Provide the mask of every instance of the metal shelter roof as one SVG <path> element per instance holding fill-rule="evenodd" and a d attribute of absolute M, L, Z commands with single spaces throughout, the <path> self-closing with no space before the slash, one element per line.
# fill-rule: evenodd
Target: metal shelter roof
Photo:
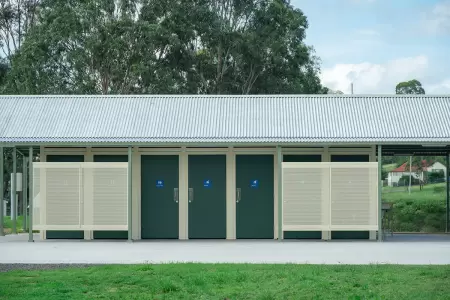
<path fill-rule="evenodd" d="M 29 144 L 104 143 L 121 145 L 130 144 L 165 144 L 202 143 L 257 144 L 344 144 L 348 143 L 369 144 L 450 144 L 450 96 L 328 95 L 298 95 L 212 96 L 208 95 L 90 96 L 0 96 L 0 144 Z"/>

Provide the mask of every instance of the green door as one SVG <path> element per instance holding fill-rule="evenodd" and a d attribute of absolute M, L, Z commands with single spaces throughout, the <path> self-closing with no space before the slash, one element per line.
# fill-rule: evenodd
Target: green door
<path fill-rule="evenodd" d="M 331 239 L 369 239 L 369 231 L 332 231 L 331 234 Z M 331 162 L 369 162 L 370 160 L 369 155 L 331 155 Z"/>
<path fill-rule="evenodd" d="M 322 232 L 320 231 L 287 231 L 285 232 L 284 233 L 284 239 L 321 239 L 322 237 Z M 284 155 L 283 157 L 283 161 L 286 162 L 320 162 L 322 161 L 322 157 L 319 153 L 318 155 Z"/>
<path fill-rule="evenodd" d="M 46 238 L 49 239 L 84 239 L 84 231 L 78 231 L 80 230 L 72 231 L 63 231 L 47 230 L 46 233 Z M 47 155 L 46 160 L 48 162 L 84 162 L 84 155 Z"/>
<path fill-rule="evenodd" d="M 94 231 L 93 234 L 93 238 L 96 239 L 127 239 L 128 237 L 128 231 Z M 94 155 L 94 162 L 128 162 L 128 156 L 126 155 Z"/>
<path fill-rule="evenodd" d="M 226 155 L 190 155 L 188 159 L 189 177 L 188 202 L 188 217 L 189 221 L 188 228 L 188 234 L 190 239 L 222 239 L 226 238 Z"/>
<path fill-rule="evenodd" d="M 241 239 L 273 239 L 274 235 L 274 155 L 236 155 L 236 238 Z"/>
<path fill-rule="evenodd" d="M 178 239 L 179 235 L 179 161 L 178 155 L 146 155 L 141 157 L 141 239 Z"/>

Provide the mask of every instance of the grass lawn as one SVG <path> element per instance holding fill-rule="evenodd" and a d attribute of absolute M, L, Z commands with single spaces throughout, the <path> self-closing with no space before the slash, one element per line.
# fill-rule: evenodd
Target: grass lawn
<path fill-rule="evenodd" d="M 12 232 L 12 221 L 10 217 L 11 216 L 5 216 L 4 219 L 3 225 L 5 234 L 8 234 Z M 23 223 L 23 218 L 22 216 L 18 216 L 16 223 L 17 233 L 19 233 L 23 232 L 22 221 Z"/>
<path fill-rule="evenodd" d="M 13 271 L 0 274 L 0 298 L 9 299 L 181 299 L 423 299 L 449 299 L 450 291 L 450 266 L 407 266 L 385 265 L 350 266 L 280 265 L 247 265 L 170 264 L 162 265 L 101 266 L 97 267 L 38 271 Z"/>
<path fill-rule="evenodd" d="M 422 190 L 420 190 L 420 187 L 416 185 L 411 187 L 411 195 L 408 191 L 408 187 L 383 187 L 383 192 L 382 196 L 384 201 L 390 202 L 405 199 L 415 200 L 419 201 L 431 199 L 441 199 L 445 204 L 445 193 L 446 183 L 439 183 L 435 184 L 430 184 L 424 185 Z"/>
<path fill-rule="evenodd" d="M 397 168 L 397 164 L 395 163 L 391 164 L 386 164 L 382 166 L 383 170 L 387 172 L 389 172 Z"/>

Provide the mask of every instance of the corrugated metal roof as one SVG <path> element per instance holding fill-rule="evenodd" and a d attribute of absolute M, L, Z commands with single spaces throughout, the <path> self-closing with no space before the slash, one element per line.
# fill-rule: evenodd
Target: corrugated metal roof
<path fill-rule="evenodd" d="M 450 96 L 376 96 L 298 95 L 294 96 L 274 95 L 258 96 L 4 96 L 0 97 L 0 142 L 11 143 L 70 143 L 75 142 L 98 143 L 306 143 L 381 143 L 385 142 L 416 143 L 450 142 Z"/>

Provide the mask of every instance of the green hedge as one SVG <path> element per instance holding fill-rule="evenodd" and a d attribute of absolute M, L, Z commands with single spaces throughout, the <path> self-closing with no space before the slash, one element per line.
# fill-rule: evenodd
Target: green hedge
<path fill-rule="evenodd" d="M 421 191 L 418 186 L 413 186 L 410 194 L 405 187 L 391 188 L 393 187 L 384 187 L 382 197 L 384 201 L 393 203 L 393 208 L 391 212 L 393 221 L 392 227 L 395 232 L 445 232 L 446 220 L 446 183 L 438 183 L 436 184 L 426 184 Z"/>
<path fill-rule="evenodd" d="M 440 197 L 432 197 L 421 199 L 411 199 L 408 197 L 400 198 L 389 202 L 393 202 L 392 217 L 392 229 L 396 232 L 445 232 L 446 218 L 446 201 Z"/>

